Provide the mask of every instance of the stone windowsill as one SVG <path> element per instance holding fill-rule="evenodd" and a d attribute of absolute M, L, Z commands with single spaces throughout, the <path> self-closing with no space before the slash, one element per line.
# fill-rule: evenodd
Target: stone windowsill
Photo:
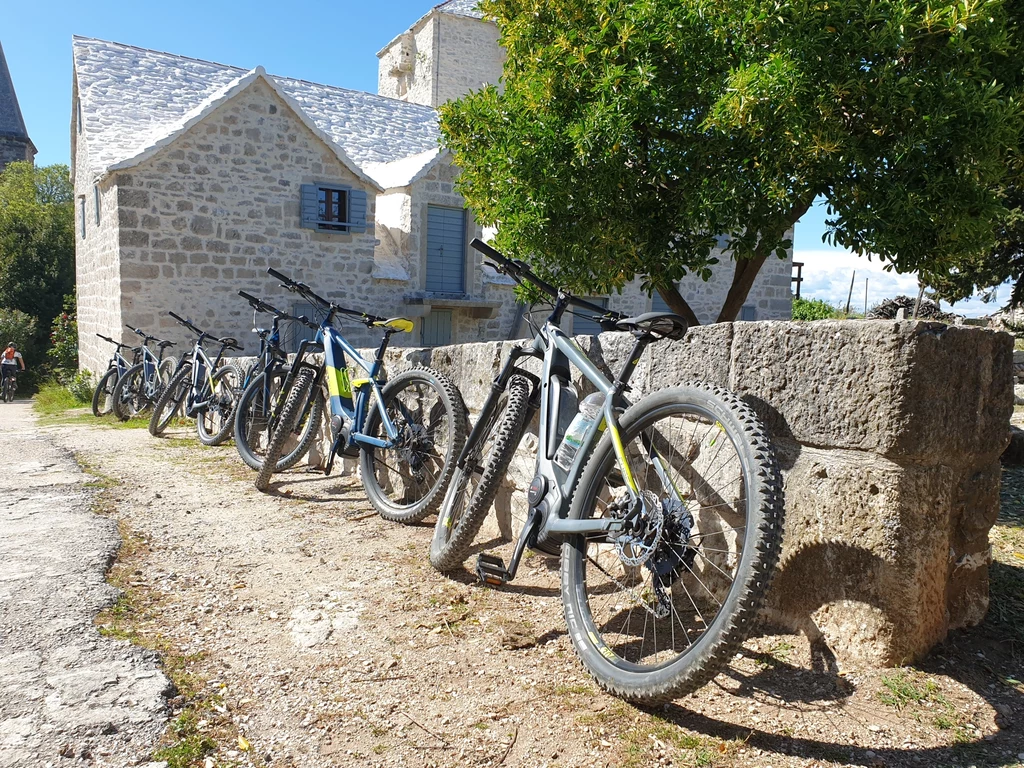
<path fill-rule="evenodd" d="M 410 307 L 409 315 L 420 316 L 427 316 L 434 308 L 467 310 L 471 317 L 482 319 L 496 318 L 503 303 L 499 300 L 488 300 L 465 294 L 454 294 L 423 292 L 417 292 L 403 296 L 403 302 Z"/>

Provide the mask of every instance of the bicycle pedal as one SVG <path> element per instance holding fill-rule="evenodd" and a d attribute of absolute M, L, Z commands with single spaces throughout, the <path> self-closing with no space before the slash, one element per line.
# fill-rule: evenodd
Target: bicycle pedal
<path fill-rule="evenodd" d="M 509 575 L 502 559 L 499 557 L 483 554 L 479 554 L 477 559 L 476 572 L 477 576 L 482 582 L 491 586 L 502 586 L 507 583 L 509 579 Z"/>

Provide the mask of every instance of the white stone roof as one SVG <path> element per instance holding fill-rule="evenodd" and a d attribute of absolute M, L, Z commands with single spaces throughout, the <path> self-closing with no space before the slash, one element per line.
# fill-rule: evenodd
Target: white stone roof
<path fill-rule="evenodd" d="M 72 43 L 84 132 L 89 143 L 90 172 L 96 180 L 127 163 L 139 162 L 226 99 L 262 76 L 321 138 L 335 146 L 337 152 L 357 173 L 374 178 L 367 168 L 388 168 L 387 187 L 404 186 L 424 171 L 423 164 L 435 161 L 440 137 L 435 109 L 368 93 L 265 74 L 261 68 L 248 71 L 236 67 L 100 40 L 75 36 Z M 409 180 L 404 182 L 395 168 L 409 169 Z M 422 154 L 422 162 L 401 162 Z"/>
<path fill-rule="evenodd" d="M 477 8 L 478 0 L 451 0 L 436 6 L 436 10 L 443 13 L 448 13 L 476 18 L 483 18 L 483 14 Z"/>

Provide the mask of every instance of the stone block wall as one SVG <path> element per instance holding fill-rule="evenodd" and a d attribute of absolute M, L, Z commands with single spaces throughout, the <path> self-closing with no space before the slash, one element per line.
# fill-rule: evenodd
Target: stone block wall
<path fill-rule="evenodd" d="M 920 322 L 777 322 L 721 324 L 692 329 L 683 340 L 650 347 L 633 380 L 634 397 L 687 380 L 704 380 L 732 388 L 757 410 L 775 439 L 784 476 L 786 512 L 783 551 L 765 610 L 766 620 L 806 634 L 819 652 L 847 667 L 902 664 L 924 654 L 951 630 L 979 623 L 988 608 L 989 531 L 999 510 L 999 456 L 1008 441 L 1012 399 L 1012 338 L 1006 334 Z M 506 342 L 419 350 L 390 350 L 393 370 L 416 362 L 431 364 L 454 378 L 472 412 L 479 408 L 510 345 Z M 624 333 L 581 338 L 594 361 L 616 371 L 632 347 L 632 339 Z M 514 473 L 503 491 L 513 505 L 523 506 L 533 464 L 523 447 L 536 444 L 534 424 L 513 464 Z"/>

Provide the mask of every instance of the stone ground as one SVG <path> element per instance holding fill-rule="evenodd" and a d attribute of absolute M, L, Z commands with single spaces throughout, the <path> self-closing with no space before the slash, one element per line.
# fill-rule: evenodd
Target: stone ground
<path fill-rule="evenodd" d="M 114 429 L 85 415 L 33 428 L 24 423 L 22 440 L 55 457 L 73 453 L 98 484 L 96 528 L 112 537 L 115 520 L 125 541 L 109 579 L 127 591 L 95 619 L 105 636 L 127 637 L 157 650 L 177 688 L 167 703 L 167 729 L 159 740 L 149 721 L 150 754 L 175 766 L 642 766 L 653 765 L 800 768 L 823 766 L 1020 766 L 1024 757 L 1024 471 L 1010 472 L 1004 485 L 1004 515 L 993 532 L 993 609 L 981 628 L 956 633 L 920 664 L 900 670 L 815 671 L 803 637 L 765 632 L 751 639 L 731 666 L 701 691 L 655 712 L 638 710 L 598 692 L 577 662 L 563 629 L 556 564 L 538 556 L 527 560 L 516 583 L 499 591 L 479 587 L 467 572 L 448 579 L 432 571 L 425 558 L 433 523 L 403 528 L 375 516 L 354 477 L 281 474 L 272 495 L 259 495 L 233 447 L 203 448 L 182 427 L 168 439 L 153 440 L 144 429 Z M 104 600 L 83 600 L 80 587 L 64 618 L 97 645 L 125 654 L 124 646 L 96 636 L 88 620 Z M 33 765 L 104 765 L 98 756 L 58 759 L 59 738 L 33 737 L 40 756 Z M 22 717 L 49 717 L 43 699 L 9 699 L 5 674 L 0 719 L 16 704 Z M 46 507 L 71 506 L 82 516 L 89 503 L 78 478 Z M 52 524 L 36 535 L 40 555 L 54 543 Z M 76 707 L 84 719 L 96 708 L 88 695 Z M 10 558 L 0 561 L 0 586 L 9 584 Z M 72 546 L 81 555 L 91 548 L 76 531 Z M 11 664 L 7 632 L 0 664 Z M 35 459 L 19 448 L 14 464 Z M 19 649 L 35 645 L 19 634 Z"/>
<path fill-rule="evenodd" d="M 0 463 L 5 473 L 4 491 L 0 499 L 0 670 L 0 765 L 16 768 L 72 763 L 75 757 L 98 766 L 121 766 L 147 759 L 165 726 L 166 693 L 170 685 L 155 656 L 123 641 L 102 638 L 93 623 L 96 612 L 116 599 L 116 591 L 103 580 L 120 544 L 116 522 L 92 514 L 89 478 L 79 468 L 70 452 L 36 427 L 28 401 L 3 406 L 4 439 L 0 442 Z"/>

